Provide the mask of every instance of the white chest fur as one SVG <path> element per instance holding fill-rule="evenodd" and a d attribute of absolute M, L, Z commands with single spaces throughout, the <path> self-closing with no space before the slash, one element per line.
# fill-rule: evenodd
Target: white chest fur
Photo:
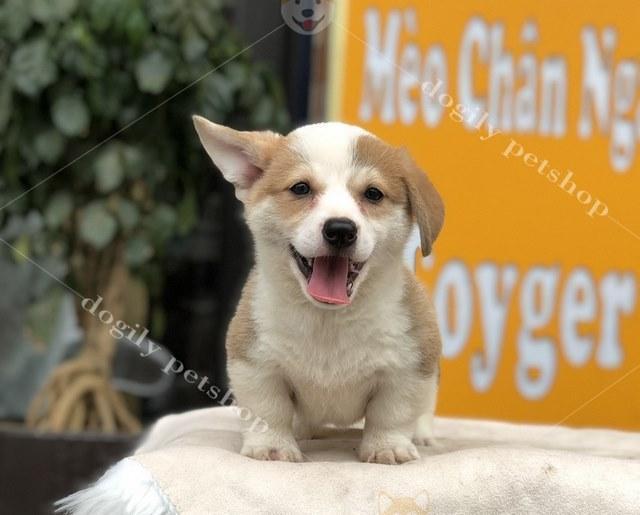
<path fill-rule="evenodd" d="M 379 378 L 407 370 L 418 358 L 416 343 L 408 340 L 409 318 L 401 302 L 403 290 L 402 280 L 388 286 L 383 295 L 362 295 L 358 304 L 338 311 L 326 310 L 313 306 L 303 298 L 296 296 L 285 301 L 281 291 L 276 291 L 268 284 L 263 283 L 255 300 L 254 311 L 258 328 L 258 340 L 252 351 L 256 361 L 282 374 L 294 391 L 299 408 L 315 423 L 350 424 L 363 416 L 368 397 Z"/>

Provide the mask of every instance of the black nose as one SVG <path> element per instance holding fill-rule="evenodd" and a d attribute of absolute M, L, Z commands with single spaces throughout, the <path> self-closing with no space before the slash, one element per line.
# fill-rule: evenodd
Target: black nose
<path fill-rule="evenodd" d="M 312 18 L 314 14 L 314 10 L 312 9 L 305 9 L 302 11 L 302 15 L 307 18 Z"/>
<path fill-rule="evenodd" d="M 334 218 L 329 220 L 324 224 L 323 231 L 323 238 L 332 246 L 338 248 L 344 248 L 353 244 L 357 238 L 357 228 L 354 222 L 346 218 Z"/>

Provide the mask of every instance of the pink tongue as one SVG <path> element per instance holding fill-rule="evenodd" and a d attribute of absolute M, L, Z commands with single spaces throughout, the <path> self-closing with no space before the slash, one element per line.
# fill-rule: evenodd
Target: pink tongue
<path fill-rule="evenodd" d="M 323 257 L 316 257 L 314 261 L 312 273 L 307 289 L 309 294 L 315 299 L 321 302 L 332 304 L 349 304 L 350 302 L 347 292 L 347 279 L 349 268 L 349 259 L 345 257 L 329 256 Z"/>
<path fill-rule="evenodd" d="M 303 28 L 306 30 L 311 30 L 314 28 L 314 24 L 313 20 L 308 19 L 303 22 Z"/>

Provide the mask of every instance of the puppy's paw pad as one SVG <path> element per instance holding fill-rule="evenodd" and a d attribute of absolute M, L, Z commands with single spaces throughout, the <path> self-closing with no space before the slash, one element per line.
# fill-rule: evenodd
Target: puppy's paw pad
<path fill-rule="evenodd" d="M 294 447 L 284 447 L 280 446 L 276 447 L 262 446 L 244 446 L 241 451 L 242 455 L 255 459 L 265 461 L 275 461 L 298 462 L 302 462 L 303 458 L 302 454 L 298 448 Z"/>
<path fill-rule="evenodd" d="M 386 447 L 382 446 L 373 448 L 363 447 L 360 451 L 360 458 L 363 462 L 383 464 L 400 464 L 416 460 L 421 458 L 416 448 L 413 444 L 409 443 L 408 444 L 398 445 L 391 447 Z"/>

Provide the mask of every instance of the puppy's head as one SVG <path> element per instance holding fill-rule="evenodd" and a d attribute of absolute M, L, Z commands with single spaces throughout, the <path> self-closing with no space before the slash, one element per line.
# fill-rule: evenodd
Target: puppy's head
<path fill-rule="evenodd" d="M 226 179 L 234 185 L 237 197 L 245 204 L 247 221 L 256 241 L 258 266 L 267 266 L 270 272 L 280 278 L 282 274 L 297 282 L 305 296 L 317 306 L 334 308 L 350 304 L 364 280 L 370 280 L 391 263 L 402 259 L 403 249 L 414 221 L 419 225 L 423 255 L 428 255 L 443 223 L 444 211 L 442 200 L 429 180 L 403 149 L 395 148 L 360 128 L 338 123 L 326 123 L 302 127 L 285 136 L 269 132 L 240 132 L 218 125 L 196 116 L 193 121 L 204 148 Z"/>

